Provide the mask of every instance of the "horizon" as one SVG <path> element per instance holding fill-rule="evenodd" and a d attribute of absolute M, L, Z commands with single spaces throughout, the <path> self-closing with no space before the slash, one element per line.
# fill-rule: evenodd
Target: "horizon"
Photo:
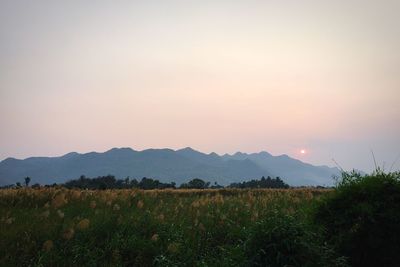
<path fill-rule="evenodd" d="M 372 150 L 379 166 L 400 169 L 400 107 L 398 103 L 400 96 L 400 29 L 400 1 L 351 0 L 324 3 L 316 0 L 306 0 L 285 2 L 252 0 L 231 2 L 223 0 L 194 2 L 190 1 L 124 1 L 113 3 L 100 1 L 93 4 L 86 2 L 56 2 L 48 0 L 38 2 L 5 0 L 0 3 L 0 123 L 0 160 L 10 157 L 23 158 L 39 155 L 53 156 L 76 151 L 102 151 L 112 147 L 134 147 L 139 150 L 163 147 L 174 149 L 193 146 L 197 151 L 221 153 L 264 151 L 276 155 L 284 154 L 314 165 L 334 166 L 333 158 L 346 170 L 357 169 L 369 172 L 375 168 Z"/>
<path fill-rule="evenodd" d="M 41 184 L 50 184 L 63 182 L 84 175 L 90 177 L 103 176 L 109 174 L 119 178 L 130 177 L 152 177 L 164 182 L 185 182 L 194 177 L 220 183 L 224 185 L 234 182 L 245 181 L 262 177 L 280 177 L 291 186 L 314 186 L 318 185 L 325 186 L 332 185 L 336 176 L 340 174 L 341 166 L 333 167 L 322 165 L 314 165 L 291 157 L 285 154 L 276 156 L 264 151 L 253 153 L 244 153 L 239 151 L 229 154 L 206 153 L 187 147 L 174 150 L 169 148 L 152 148 L 138 151 L 128 147 L 114 148 L 101 152 L 94 151 L 83 153 L 73 152 L 53 157 L 47 157 L 39 156 L 22 159 L 9 158 L 0 164 L 2 168 L 0 180 L 0 184 L 11 184 L 22 177 L 29 177 Z M 355 170 L 361 173 L 366 173 L 361 170 Z"/>
<path fill-rule="evenodd" d="M 334 162 L 334 159 L 331 161 L 335 164 L 331 165 L 327 164 L 316 165 L 306 161 L 300 158 L 296 158 L 284 153 L 285 154 L 273 154 L 265 150 L 250 152 L 237 151 L 229 153 L 218 153 L 213 151 L 211 152 L 204 152 L 200 150 L 190 147 L 176 148 L 176 149 L 164 147 L 162 148 L 153 148 L 137 149 L 130 147 L 113 147 L 106 150 L 98 151 L 92 150 L 94 151 L 84 151 L 86 152 L 78 151 L 71 151 L 67 153 L 55 155 L 37 155 L 29 156 L 24 158 L 6 157 L 5 159 L 1 159 L 0 162 L 9 159 L 24 160 L 32 158 L 42 158 L 40 157 L 49 158 L 60 158 L 70 154 L 74 154 L 83 155 L 93 153 L 101 154 L 117 149 L 115 150 L 127 149 L 131 150 L 135 152 L 142 152 L 150 150 L 171 150 L 175 152 L 182 150 L 189 149 L 193 151 L 208 155 L 216 154 L 217 156 L 222 157 L 226 155 L 229 156 L 233 156 L 240 153 L 247 155 L 267 153 L 273 157 L 287 156 L 293 159 L 298 160 L 304 163 L 314 165 L 312 166 L 320 167 L 325 166 L 331 168 L 335 168 L 342 169 L 342 167 Z M 365 170 L 357 169 L 353 169 L 357 171 L 365 172 Z M 349 169 L 344 171 L 350 171 Z"/>
<path fill-rule="evenodd" d="M 338 168 L 347 171 L 355 170 L 364 172 L 369 173 L 373 171 L 378 167 L 385 169 L 386 167 L 390 166 L 390 171 L 400 170 L 400 166 L 396 167 L 399 165 L 400 154 L 391 162 L 386 162 L 376 158 L 374 151 L 370 149 L 370 153 L 371 167 L 367 169 L 357 168 L 353 167 L 347 168 L 339 162 L 333 157 L 330 162 L 326 163 L 316 163 L 308 161 L 302 154 L 301 150 L 297 151 L 293 154 L 285 153 L 273 153 L 267 150 L 249 151 L 242 151 L 238 150 L 229 152 L 211 151 L 205 151 L 190 146 L 173 148 L 169 147 L 157 147 L 141 148 L 137 148 L 126 146 L 122 146 L 120 147 L 112 147 L 107 149 L 97 150 L 88 150 L 84 151 L 80 150 L 57 153 L 52 154 L 28 155 L 20 157 L 8 156 L 0 158 L 0 162 L 10 158 L 12 159 L 23 160 L 31 158 L 42 157 L 47 157 L 51 158 L 56 157 L 62 157 L 69 154 L 74 153 L 81 155 L 91 153 L 104 153 L 114 149 L 130 149 L 137 152 L 140 152 L 148 150 L 161 150 L 166 149 L 176 151 L 186 149 L 188 148 L 201 153 L 208 155 L 215 153 L 219 156 L 230 155 L 235 155 L 236 153 L 253 154 L 259 154 L 265 152 L 275 157 L 284 156 L 288 156 L 299 161 L 316 166 L 326 166 L 332 168 Z M 375 160 L 377 165 L 375 167 Z"/>
<path fill-rule="evenodd" d="M 72 153 L 76 153 L 82 155 L 82 154 L 95 153 L 105 153 L 115 149 L 119 150 L 122 149 L 129 149 L 135 152 L 141 152 L 149 150 L 169 150 L 176 151 L 188 149 L 208 155 L 214 154 L 214 153 L 218 155 L 218 156 L 229 155 L 233 155 L 238 153 L 249 154 L 254 154 L 267 153 L 272 155 L 273 156 L 280 156 L 289 155 L 285 154 L 273 155 L 267 151 L 263 150 L 256 152 L 248 152 L 238 151 L 230 153 L 218 153 L 213 151 L 211 152 L 204 152 L 200 150 L 190 147 L 185 147 L 173 149 L 173 148 L 164 147 L 156 148 L 152 148 L 136 149 L 132 147 L 112 147 L 112 148 L 105 150 L 99 151 L 94 150 L 85 152 L 71 151 L 63 154 L 51 155 L 41 156 L 43 155 L 35 155 L 22 158 L 7 157 L 4 159 L 10 158 L 19 159 L 23 160 L 28 158 L 37 157 L 61 157 Z"/>

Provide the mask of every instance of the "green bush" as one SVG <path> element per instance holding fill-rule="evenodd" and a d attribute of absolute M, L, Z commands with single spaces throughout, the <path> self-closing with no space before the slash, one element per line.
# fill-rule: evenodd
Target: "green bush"
<path fill-rule="evenodd" d="M 248 259 L 247 266 L 268 266 L 272 267 L 289 266 L 346 266 L 344 258 L 337 258 L 334 252 L 322 243 L 321 239 L 305 224 L 290 215 L 280 214 L 276 212 L 256 224 L 250 231 L 249 238 L 245 245 L 245 249 Z"/>
<path fill-rule="evenodd" d="M 333 245 L 338 252 L 348 257 L 352 266 L 399 266 L 400 262 L 400 172 L 386 174 L 379 169 L 371 175 L 363 176 L 355 172 L 347 173 L 343 173 L 342 178 L 334 192 L 323 200 L 317 209 L 315 216 L 316 222 L 320 223 L 324 228 L 328 242 Z"/>

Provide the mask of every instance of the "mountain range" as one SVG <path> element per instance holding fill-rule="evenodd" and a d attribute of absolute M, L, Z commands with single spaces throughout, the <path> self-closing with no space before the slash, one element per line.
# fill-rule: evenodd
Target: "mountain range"
<path fill-rule="evenodd" d="M 290 157 L 286 155 L 274 156 L 267 152 L 254 153 L 250 154 L 238 152 L 232 155 L 226 154 L 221 156 L 215 153 L 206 154 L 188 147 L 180 150 L 164 149 L 149 149 L 141 151 L 137 151 L 130 148 L 114 148 L 103 153 L 93 152 L 83 154 L 72 152 L 60 157 L 34 157 L 23 159 L 8 158 L 0 162 L 0 185 L 12 184 L 18 182 L 22 183 L 25 177 L 29 176 L 33 183 L 48 184 L 61 183 L 78 178 L 82 175 L 89 177 L 96 177 L 111 174 L 119 178 L 129 177 L 139 179 L 146 177 L 157 179 L 163 182 L 173 182 L 180 184 L 194 178 L 199 178 L 212 182 L 216 182 L 222 185 L 227 185 L 234 182 L 240 182 L 252 179 L 258 179 L 263 176 L 280 177 L 291 186 L 316 185 L 332 185 L 334 181 L 332 177 L 340 174 L 339 169 L 325 166 L 315 166 Z"/>

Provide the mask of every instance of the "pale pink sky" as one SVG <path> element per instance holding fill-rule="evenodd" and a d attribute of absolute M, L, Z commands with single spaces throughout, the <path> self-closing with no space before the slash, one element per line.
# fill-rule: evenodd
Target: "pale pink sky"
<path fill-rule="evenodd" d="M 333 165 L 332 157 L 345 168 L 373 169 L 373 163 L 370 150 L 374 150 L 378 162 L 389 167 L 400 153 L 400 16 L 400 1 L 107 1 L 64 2 L 46 1 L 13 1 L 0 2 L 0 161 L 6 157 L 53 156 L 75 151 L 83 152 L 108 150 L 113 147 L 131 147 L 135 149 L 192 147 L 201 151 L 222 153 L 267 151 L 273 154 L 287 154 L 311 163 Z"/>

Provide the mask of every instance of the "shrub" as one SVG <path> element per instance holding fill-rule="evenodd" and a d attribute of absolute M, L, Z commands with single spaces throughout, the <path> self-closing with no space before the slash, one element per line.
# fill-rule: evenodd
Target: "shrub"
<path fill-rule="evenodd" d="M 371 175 L 367 175 L 363 176 L 355 172 L 347 173 L 342 173 L 342 178 L 333 192 L 321 202 L 317 209 L 315 216 L 316 221 L 324 227 L 327 240 L 343 255 L 347 256 L 352 266 L 399 266 L 400 260 L 400 172 L 386 174 L 379 169 Z"/>
<path fill-rule="evenodd" d="M 249 238 L 245 244 L 245 248 L 248 259 L 247 266 L 269 266 L 273 267 L 284 266 L 346 266 L 344 258 L 336 258 L 334 252 L 323 244 L 316 233 L 299 220 L 292 216 L 281 214 L 275 212 L 256 224 L 250 232 Z"/>

